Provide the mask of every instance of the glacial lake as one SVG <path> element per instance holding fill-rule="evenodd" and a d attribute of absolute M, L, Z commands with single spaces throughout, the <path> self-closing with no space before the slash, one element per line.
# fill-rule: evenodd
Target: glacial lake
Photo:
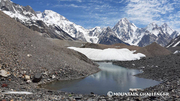
<path fill-rule="evenodd" d="M 138 70 L 133 69 L 129 69 L 122 67 L 114 65 L 111 63 L 100 62 L 97 64 L 101 65 L 98 67 L 102 70 L 101 71 L 95 74 L 89 76 L 83 79 L 74 80 L 60 81 L 53 82 L 43 86 L 43 88 L 49 89 L 51 90 L 55 90 L 68 92 L 80 94 L 89 94 L 92 92 L 96 94 L 105 95 L 106 95 L 108 91 L 117 92 L 128 92 L 129 90 L 129 88 L 141 88 L 143 89 L 152 86 L 154 86 L 160 83 L 161 82 L 149 79 L 139 78 L 133 75 L 140 73 L 142 73 Z"/>

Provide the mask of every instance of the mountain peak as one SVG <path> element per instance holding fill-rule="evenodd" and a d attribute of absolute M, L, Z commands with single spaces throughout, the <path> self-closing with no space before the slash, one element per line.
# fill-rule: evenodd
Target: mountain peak
<path fill-rule="evenodd" d="M 67 20 L 65 17 L 59 14 L 58 13 L 51 10 L 45 10 L 42 14 L 42 18 L 44 18 L 45 16 L 46 20 L 53 22 L 51 21 L 55 22 L 54 21 Z M 57 22 L 56 21 L 56 23 L 57 23 Z"/>
<path fill-rule="evenodd" d="M 151 23 L 145 28 L 150 32 L 151 32 L 155 29 L 158 29 L 158 25 L 154 22 L 152 23 Z M 157 34 L 158 34 L 158 33 L 157 32 Z"/>
<path fill-rule="evenodd" d="M 104 35 L 107 36 L 113 35 L 116 36 L 115 34 L 110 27 L 108 27 L 101 33 L 104 37 Z"/>
<path fill-rule="evenodd" d="M 111 31 L 112 29 L 108 26 L 106 29 L 107 31 Z"/>
<path fill-rule="evenodd" d="M 0 0 L 0 9 L 2 10 L 15 12 L 15 10 L 14 10 L 12 1 L 8 0 Z"/>
<path fill-rule="evenodd" d="M 127 18 L 122 18 L 119 22 L 119 24 L 126 24 L 130 23 Z"/>
<path fill-rule="evenodd" d="M 17 19 L 15 18 L 19 18 L 17 20 L 25 25 L 29 28 L 31 27 L 33 30 L 37 30 L 40 32 L 46 33 L 48 30 L 48 35 L 50 35 L 50 37 L 62 36 L 61 38 L 65 38 L 69 39 L 69 37 L 72 39 L 71 37 L 76 38 L 80 40 L 89 42 L 93 42 L 97 43 L 100 38 L 106 40 L 106 39 L 111 37 L 112 41 L 109 43 L 113 43 L 113 41 L 119 42 L 121 41 L 117 41 L 119 39 L 130 44 L 137 45 L 140 43 L 144 44 L 142 45 L 147 45 L 153 41 L 156 40 L 161 40 L 157 43 L 159 44 L 163 44 L 164 45 L 172 38 L 176 37 L 179 33 L 174 31 L 165 23 L 161 26 L 157 27 L 159 26 L 155 23 L 153 23 L 149 24 L 146 28 L 141 29 L 137 27 L 126 18 L 123 18 L 112 28 L 109 27 L 105 28 L 96 27 L 91 29 L 86 29 L 81 26 L 74 23 L 70 21 L 63 16 L 51 10 L 46 10 L 43 12 L 34 12 L 34 10 L 29 6 L 24 7 L 17 4 L 14 4 L 12 1 L 8 0 L 0 0 L 0 9 L 11 17 Z M 117 39 L 117 40 L 113 40 L 113 38 Z M 105 38 L 101 38 L 102 37 L 107 37 Z M 64 37 L 65 34 L 66 37 Z M 168 37 L 171 36 L 173 37 Z"/>
<path fill-rule="evenodd" d="M 166 32 L 170 35 L 172 35 L 174 31 L 175 30 L 173 30 L 169 27 L 167 23 L 164 23 L 161 27 L 164 33 L 166 33 Z"/>
<path fill-rule="evenodd" d="M 169 24 L 165 23 L 161 26 L 169 26 L 167 25 Z"/>
<path fill-rule="evenodd" d="M 13 2 L 10 0 L 0 0 L 1 4 L 3 2 Z"/>
<path fill-rule="evenodd" d="M 44 10 L 44 13 L 57 13 L 51 10 Z"/>
<path fill-rule="evenodd" d="M 147 26 L 158 27 L 158 25 L 154 22 L 152 23 L 151 23 Z"/>
<path fill-rule="evenodd" d="M 123 18 L 120 20 L 127 21 L 128 21 L 127 18 Z"/>
<path fill-rule="evenodd" d="M 127 20 L 127 18 L 122 18 L 113 28 L 113 30 L 118 37 L 119 38 L 123 41 L 125 41 L 125 42 L 131 39 L 132 37 L 133 39 L 133 34 L 137 29 L 137 27 L 132 23 Z"/>
<path fill-rule="evenodd" d="M 25 7 L 27 11 L 33 10 L 31 6 L 28 5 L 26 6 Z"/>
<path fill-rule="evenodd" d="M 169 24 L 165 23 L 160 26 L 163 28 L 169 28 L 172 29 L 167 25 Z"/>

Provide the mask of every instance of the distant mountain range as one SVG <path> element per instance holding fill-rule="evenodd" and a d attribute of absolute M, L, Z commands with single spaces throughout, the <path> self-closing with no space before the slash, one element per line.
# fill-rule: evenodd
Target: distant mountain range
<path fill-rule="evenodd" d="M 105 28 L 96 27 L 91 29 L 86 29 L 81 26 L 74 23 L 70 21 L 63 16 L 55 12 L 50 10 L 46 10 L 43 12 L 36 12 L 29 6 L 24 7 L 14 3 L 12 1 L 8 0 L 1 0 L 0 3 L 0 8 L 1 10 L 12 18 L 16 19 L 16 20 L 29 28 L 39 32 L 42 33 L 43 36 L 48 37 L 61 39 L 70 40 L 81 40 L 87 42 L 94 43 L 107 44 L 109 45 L 117 43 L 125 43 L 127 44 L 141 46 L 141 47 L 146 46 L 154 42 L 158 43 L 162 46 L 166 46 L 170 41 L 179 35 L 179 32 L 175 31 L 172 29 L 165 23 L 161 26 L 156 25 L 158 24 L 153 23 L 149 24 L 146 28 L 140 28 L 136 27 L 136 25 L 130 22 L 125 18 L 123 18 L 112 28 L 109 27 Z"/>

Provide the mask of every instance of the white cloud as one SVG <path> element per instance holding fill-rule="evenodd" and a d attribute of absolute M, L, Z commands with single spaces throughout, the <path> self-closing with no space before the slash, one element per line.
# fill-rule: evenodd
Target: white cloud
<path fill-rule="evenodd" d="M 86 6 L 81 6 L 74 4 L 62 4 L 64 5 L 60 4 L 56 4 L 58 5 L 54 5 L 54 7 L 68 7 L 81 8 L 86 8 Z"/>
<path fill-rule="evenodd" d="M 81 0 L 56 0 L 62 3 L 60 3 L 54 6 L 56 7 L 67 7 L 78 8 L 82 8 L 81 13 L 81 15 L 73 15 L 75 16 L 83 19 L 87 19 L 88 20 L 79 21 L 75 21 L 87 28 L 94 27 L 91 25 L 100 26 L 108 26 L 113 27 L 120 19 L 125 17 L 129 20 L 135 24 L 139 26 L 146 26 L 150 23 L 154 22 L 160 25 L 166 22 L 170 27 L 179 31 L 180 31 L 180 27 L 178 23 L 180 22 L 180 13 L 175 9 L 179 8 L 180 10 L 180 0 L 87 0 L 89 1 Z M 64 1 L 68 1 L 70 3 L 68 3 Z"/>
<path fill-rule="evenodd" d="M 84 6 L 80 6 L 73 4 L 68 5 L 71 7 L 80 8 L 78 7 L 82 7 Z"/>
<path fill-rule="evenodd" d="M 169 24 L 169 26 L 176 30 L 180 31 L 179 27 L 180 27 L 178 23 L 180 22 L 180 12 L 177 12 L 175 7 L 176 7 L 180 4 L 179 0 L 175 0 L 170 2 L 170 0 L 130 0 L 125 10 L 127 18 L 133 22 L 133 23 L 141 25 L 148 25 L 150 23 L 154 22 L 160 25 L 161 24 L 165 22 Z"/>
<path fill-rule="evenodd" d="M 139 0 L 131 0 L 131 2 L 139 2 Z"/>
<path fill-rule="evenodd" d="M 74 1 L 78 2 L 82 2 L 82 0 L 57 0 L 58 2 L 65 1 L 69 1 L 70 2 Z"/>

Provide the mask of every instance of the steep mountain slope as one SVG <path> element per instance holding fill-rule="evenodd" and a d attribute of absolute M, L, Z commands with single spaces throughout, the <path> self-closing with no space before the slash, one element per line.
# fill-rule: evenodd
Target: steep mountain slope
<path fill-rule="evenodd" d="M 12 18 L 16 19 L 16 20 L 29 28 L 39 32 L 43 33 L 44 36 L 54 38 L 70 40 L 76 40 L 64 31 L 58 26 L 54 26 L 48 25 L 39 18 L 38 17 L 35 11 L 29 6 L 23 7 L 25 6 L 21 6 L 17 4 L 16 4 L 9 0 L 1 0 L 0 3 L 0 8 L 1 10 Z"/>
<path fill-rule="evenodd" d="M 155 42 L 157 37 L 153 34 L 149 33 L 151 34 L 145 34 L 141 39 L 138 44 L 138 46 L 143 47 L 148 45 L 153 42 Z"/>
<path fill-rule="evenodd" d="M 100 44 L 113 45 L 111 44 L 121 43 L 128 44 L 126 43 L 125 43 L 117 37 L 115 33 L 114 33 L 110 27 L 108 27 L 99 35 L 99 39 L 98 43 Z"/>
<path fill-rule="evenodd" d="M 179 36 L 175 38 L 172 40 L 171 41 L 166 47 L 167 48 L 180 46 L 180 34 Z"/>
<path fill-rule="evenodd" d="M 106 29 L 104 28 L 96 27 L 88 30 L 90 38 L 90 41 L 93 43 L 98 43 L 99 37 L 99 36 L 103 31 L 104 30 Z"/>
<path fill-rule="evenodd" d="M 44 22 L 47 24 L 45 25 L 50 25 L 54 27 L 58 26 L 60 28 L 70 35 L 71 37 L 76 38 L 80 40 L 90 42 L 90 39 L 88 37 L 88 32 L 81 26 L 77 25 L 72 22 L 71 22 L 68 20 L 63 16 L 62 16 L 59 14 L 53 11 L 49 10 L 45 10 L 44 12 L 40 13 L 37 14 L 38 18 Z"/>
<path fill-rule="evenodd" d="M 142 29 L 147 32 L 146 33 L 141 39 L 138 44 L 138 46 L 142 46 L 140 47 L 146 46 L 154 42 L 155 42 L 161 45 L 162 46 L 168 45 L 166 44 L 173 38 L 170 36 L 173 32 L 173 30 L 172 30 L 168 27 L 166 23 L 164 24 L 160 27 L 158 27 L 158 25 L 154 23 L 149 24 L 146 28 Z"/>
<path fill-rule="evenodd" d="M 172 35 L 174 31 L 174 30 L 171 29 L 167 24 L 168 23 L 164 23 L 161 27 L 163 32 L 167 35 Z M 171 37 L 174 38 L 175 38 L 175 36 Z"/>
<path fill-rule="evenodd" d="M 149 24 L 146 28 L 137 28 L 133 23 L 129 22 L 126 18 L 122 18 L 112 29 L 112 30 L 115 34 L 115 35 L 107 37 L 106 35 L 101 35 L 107 33 L 104 33 L 105 28 L 96 27 L 91 29 L 86 29 L 81 26 L 74 23 L 70 21 L 63 16 L 55 12 L 50 10 L 46 10 L 43 12 L 36 12 L 29 6 L 24 7 L 17 4 L 15 4 L 9 0 L 1 0 L 0 7 L 1 10 L 11 17 L 15 19 L 23 24 L 29 28 L 39 32 L 43 33 L 43 36 L 54 38 L 70 40 L 75 40 L 77 39 L 83 41 L 92 43 L 96 43 L 111 44 L 123 41 L 131 45 L 135 45 L 143 47 L 155 42 L 163 46 L 167 45 L 172 39 L 178 36 L 179 32 L 175 31 L 172 29 L 165 23 L 161 26 L 156 25 L 158 24 L 153 23 Z M 111 41 L 112 42 L 107 42 L 107 40 Z"/>
<path fill-rule="evenodd" d="M 148 25 L 145 29 L 149 31 L 151 34 L 149 34 L 149 37 L 153 35 L 154 35 L 154 38 L 150 37 L 152 38 L 149 40 L 153 40 L 148 43 L 156 42 L 162 46 L 168 45 L 166 44 L 170 42 L 169 41 L 173 38 L 170 36 L 173 32 L 174 31 L 170 28 L 169 27 L 165 22 L 161 27 L 158 27 L 158 25 L 154 23 L 152 23 Z M 143 39 L 144 37 L 141 39 L 145 40 L 148 38 Z M 141 42 L 139 43 L 143 44 L 143 42 Z M 146 45 L 142 45 L 140 46 L 144 46 Z"/>
<path fill-rule="evenodd" d="M 33 72 L 38 72 L 42 73 L 47 72 L 47 75 L 50 75 L 55 74 L 55 76 L 59 78 L 59 79 L 63 79 L 68 78 L 64 76 L 66 75 L 60 76 L 59 74 L 58 76 L 59 70 L 65 71 L 63 72 L 69 77 L 77 78 L 82 77 L 82 74 L 87 75 L 98 71 L 99 70 L 93 62 L 91 61 L 85 56 L 81 54 L 68 49 L 56 45 L 47 39 L 39 35 L 39 33 L 31 30 L 16 21 L 0 11 L 0 63 L 6 65 L 5 68 L 7 70 L 13 70 L 13 73 L 21 73 L 17 75 L 22 75 L 21 72 L 23 71 L 27 71 L 26 74 L 30 75 L 34 75 Z M 55 73 L 56 70 L 58 72 L 56 75 Z"/>
<path fill-rule="evenodd" d="M 113 31 L 118 35 L 118 39 L 119 38 L 123 41 L 128 43 L 132 45 L 136 45 L 141 46 L 141 47 L 146 46 L 154 42 L 156 42 L 162 46 L 164 46 L 168 44 L 172 38 L 176 37 L 179 33 L 178 32 L 173 30 L 165 23 L 161 26 L 159 27 L 157 24 L 153 23 L 149 24 L 146 28 L 137 28 L 134 24 L 129 22 L 126 18 L 122 18 L 113 28 Z"/>
<path fill-rule="evenodd" d="M 97 35 L 99 32 L 100 31 L 101 33 L 101 28 L 98 27 L 93 29 L 85 29 L 81 26 L 77 25 L 74 23 L 70 21 L 63 16 L 55 12 L 50 10 L 46 10 L 43 12 L 36 12 L 29 6 L 24 7 L 17 4 L 14 4 L 12 1 L 8 0 L 1 0 L 0 8 L 1 10 L 12 18 L 13 18 L 20 22 L 29 28 L 39 32 L 44 33 L 44 36 L 54 38 L 70 40 L 74 40 L 76 39 L 81 40 L 87 42 L 92 42 L 94 43 L 98 41 Z M 93 32 L 97 33 L 95 34 L 96 35 L 92 34 L 91 37 L 89 33 L 95 33 Z"/>
<path fill-rule="evenodd" d="M 171 36 L 173 39 L 177 37 L 179 34 L 180 36 L 180 33 L 176 31 L 174 31 L 171 35 Z"/>
<path fill-rule="evenodd" d="M 121 40 L 125 42 L 130 43 L 134 36 L 134 32 L 135 32 L 137 28 L 134 24 L 129 22 L 126 18 L 122 18 L 113 28 L 112 30 L 114 31 Z"/>
<path fill-rule="evenodd" d="M 90 29 L 86 29 L 79 25 L 77 25 L 74 23 L 70 21 L 63 16 L 53 11 L 49 10 L 45 10 L 44 12 L 39 12 L 37 13 L 38 19 L 42 21 L 47 25 L 49 26 L 50 25 L 55 28 L 60 28 L 67 33 L 72 37 L 77 39 L 80 40 L 87 42 L 97 43 L 99 34 L 101 33 L 103 29 L 99 28 L 101 27 L 97 27 Z M 57 31 L 56 31 L 57 33 L 59 32 Z"/>

